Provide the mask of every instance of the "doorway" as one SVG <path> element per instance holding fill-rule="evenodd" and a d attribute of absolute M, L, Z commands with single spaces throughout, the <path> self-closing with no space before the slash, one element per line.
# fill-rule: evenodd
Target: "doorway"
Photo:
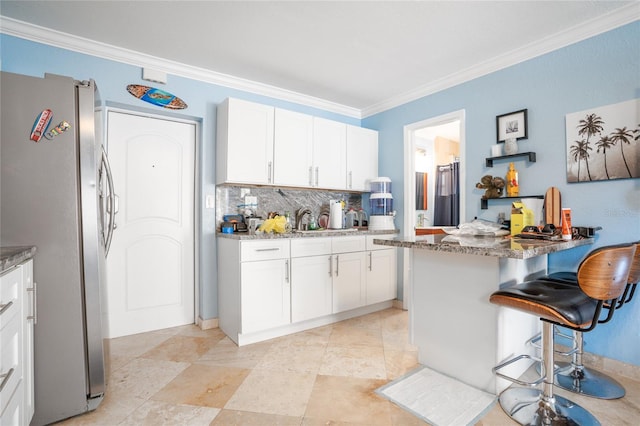
<path fill-rule="evenodd" d="M 111 338 L 193 323 L 195 318 L 195 154 L 198 123 L 109 110 L 107 114 L 107 134 L 108 152 L 118 202 L 113 207 L 116 211 L 116 227 L 107 263 L 107 280 L 104 298 L 103 314 L 106 337 Z"/>
<path fill-rule="evenodd" d="M 422 225 L 432 225 L 435 200 L 436 173 L 438 164 L 452 162 L 456 159 L 451 148 L 457 143 L 459 174 L 459 182 L 465 183 L 465 169 L 464 165 L 465 151 L 465 110 L 460 110 L 404 126 L 404 225 L 404 237 L 414 237 L 418 218 L 416 186 L 418 171 L 426 173 L 426 198 L 426 202 L 421 204 L 426 208 L 422 214 L 428 219 Z M 403 304 L 405 308 L 410 309 L 410 296 L 411 268 L 410 249 L 403 249 Z M 458 207 L 460 222 L 464 221 L 465 213 L 465 188 L 463 183 L 459 185 L 459 200 Z M 436 142 L 439 137 L 441 142 Z"/>
<path fill-rule="evenodd" d="M 434 226 L 455 226 L 459 224 L 459 181 L 458 177 L 460 150 L 460 120 L 455 120 L 450 122 L 416 129 L 414 133 L 415 148 L 416 202 L 415 206 L 416 212 L 415 225 L 416 229 Z"/>

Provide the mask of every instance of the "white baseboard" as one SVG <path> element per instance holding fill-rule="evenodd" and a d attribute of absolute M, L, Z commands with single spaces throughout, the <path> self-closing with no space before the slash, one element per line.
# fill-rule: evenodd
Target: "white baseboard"
<path fill-rule="evenodd" d="M 255 343 L 307 330 L 375 312 L 392 307 L 392 301 L 388 301 L 366 306 L 356 309 L 296 323 L 267 330 L 244 334 L 239 334 L 236 336 L 227 336 L 239 346 Z"/>

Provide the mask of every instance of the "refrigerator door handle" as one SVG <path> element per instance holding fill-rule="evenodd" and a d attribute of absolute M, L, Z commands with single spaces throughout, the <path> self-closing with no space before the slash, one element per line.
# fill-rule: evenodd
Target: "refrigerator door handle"
<path fill-rule="evenodd" d="M 107 234 L 105 241 L 105 258 L 108 254 L 113 236 L 113 232 L 116 227 L 115 220 L 115 216 L 118 209 L 117 196 L 114 192 L 114 187 L 112 175 L 107 155 L 103 145 L 102 150 L 102 162 L 106 175 L 108 188 L 107 211 L 109 215 Z"/>

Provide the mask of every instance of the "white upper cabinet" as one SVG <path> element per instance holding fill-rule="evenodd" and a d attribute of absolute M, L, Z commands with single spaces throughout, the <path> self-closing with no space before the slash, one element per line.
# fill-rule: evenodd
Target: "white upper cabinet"
<path fill-rule="evenodd" d="M 346 124 L 317 117 L 313 117 L 313 155 L 312 186 L 327 189 L 347 189 L 346 177 L 347 173 L 346 164 Z"/>
<path fill-rule="evenodd" d="M 273 107 L 232 98 L 228 98 L 218 107 L 216 167 L 217 183 L 226 183 L 269 184 L 273 182 L 273 152 L 274 130 L 274 111 Z"/>
<path fill-rule="evenodd" d="M 368 181 L 378 176 L 378 135 L 376 131 L 291 111 L 228 97 L 218 108 L 216 152 L 216 183 L 252 184 L 369 192 Z"/>
<path fill-rule="evenodd" d="M 357 191 L 370 191 L 369 184 L 371 179 L 377 177 L 378 173 L 378 132 L 369 129 L 347 125 L 347 189 Z"/>
<path fill-rule="evenodd" d="M 273 184 L 278 185 L 307 187 L 312 186 L 312 160 L 313 128 L 313 117 L 309 115 L 276 108 L 275 113 L 274 154 L 274 175 Z"/>

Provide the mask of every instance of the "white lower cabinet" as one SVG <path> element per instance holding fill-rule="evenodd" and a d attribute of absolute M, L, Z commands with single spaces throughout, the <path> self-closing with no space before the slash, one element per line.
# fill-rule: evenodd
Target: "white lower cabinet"
<path fill-rule="evenodd" d="M 23 354 L 22 358 L 23 362 L 24 392 L 24 416 L 27 424 L 31 421 L 35 411 L 34 392 L 34 329 L 36 318 L 36 298 L 35 294 L 36 290 L 35 283 L 33 277 L 33 261 L 30 260 L 21 264 L 23 284 L 23 319 L 22 323 L 23 327 Z"/>
<path fill-rule="evenodd" d="M 365 262 L 366 258 L 364 252 L 356 252 L 352 253 L 340 253 L 334 255 L 334 267 L 333 290 L 334 294 L 333 301 L 333 313 L 337 313 L 357 308 L 365 305 Z"/>
<path fill-rule="evenodd" d="M 289 259 L 275 259 L 277 260 L 242 262 L 241 268 L 241 302 L 242 312 L 241 317 L 243 334 L 263 330 L 283 325 L 290 323 L 290 308 L 291 304 L 290 295 L 289 268 Z"/>
<path fill-rule="evenodd" d="M 397 257 L 395 247 L 390 249 L 367 251 L 366 289 L 366 304 L 372 304 L 388 300 L 395 299 L 397 294 L 397 284 L 396 271 Z"/>
<path fill-rule="evenodd" d="M 12 267 L 0 275 L 0 425 L 28 425 L 33 415 L 34 406 L 33 389 L 33 324 L 33 295 L 30 290 L 33 285 L 33 261 L 29 260 L 19 265 Z"/>
<path fill-rule="evenodd" d="M 241 333 L 249 333 L 269 329 L 290 323 L 291 298 L 289 261 L 290 263 L 290 249 L 288 240 L 282 239 L 280 240 L 247 241 L 240 242 L 240 287 Z"/>
<path fill-rule="evenodd" d="M 291 272 L 292 284 L 291 288 L 292 310 L 292 322 L 299 322 L 332 314 L 332 271 L 331 238 L 302 238 L 291 240 Z"/>
<path fill-rule="evenodd" d="M 364 252 L 366 245 L 366 241 L 365 236 L 351 236 L 347 237 L 334 237 L 332 241 L 332 252 L 334 257 L 333 276 L 333 313 L 337 313 L 360 307 L 365 305 L 365 291 L 366 268 L 365 263 L 366 257 Z"/>
<path fill-rule="evenodd" d="M 218 279 L 219 327 L 238 345 L 247 344 L 325 324 L 365 313 L 360 311 L 368 306 L 394 299 L 396 282 L 395 250 L 382 247 L 368 250 L 366 236 L 335 236 L 337 237 L 287 238 L 241 241 L 218 237 Z"/>

